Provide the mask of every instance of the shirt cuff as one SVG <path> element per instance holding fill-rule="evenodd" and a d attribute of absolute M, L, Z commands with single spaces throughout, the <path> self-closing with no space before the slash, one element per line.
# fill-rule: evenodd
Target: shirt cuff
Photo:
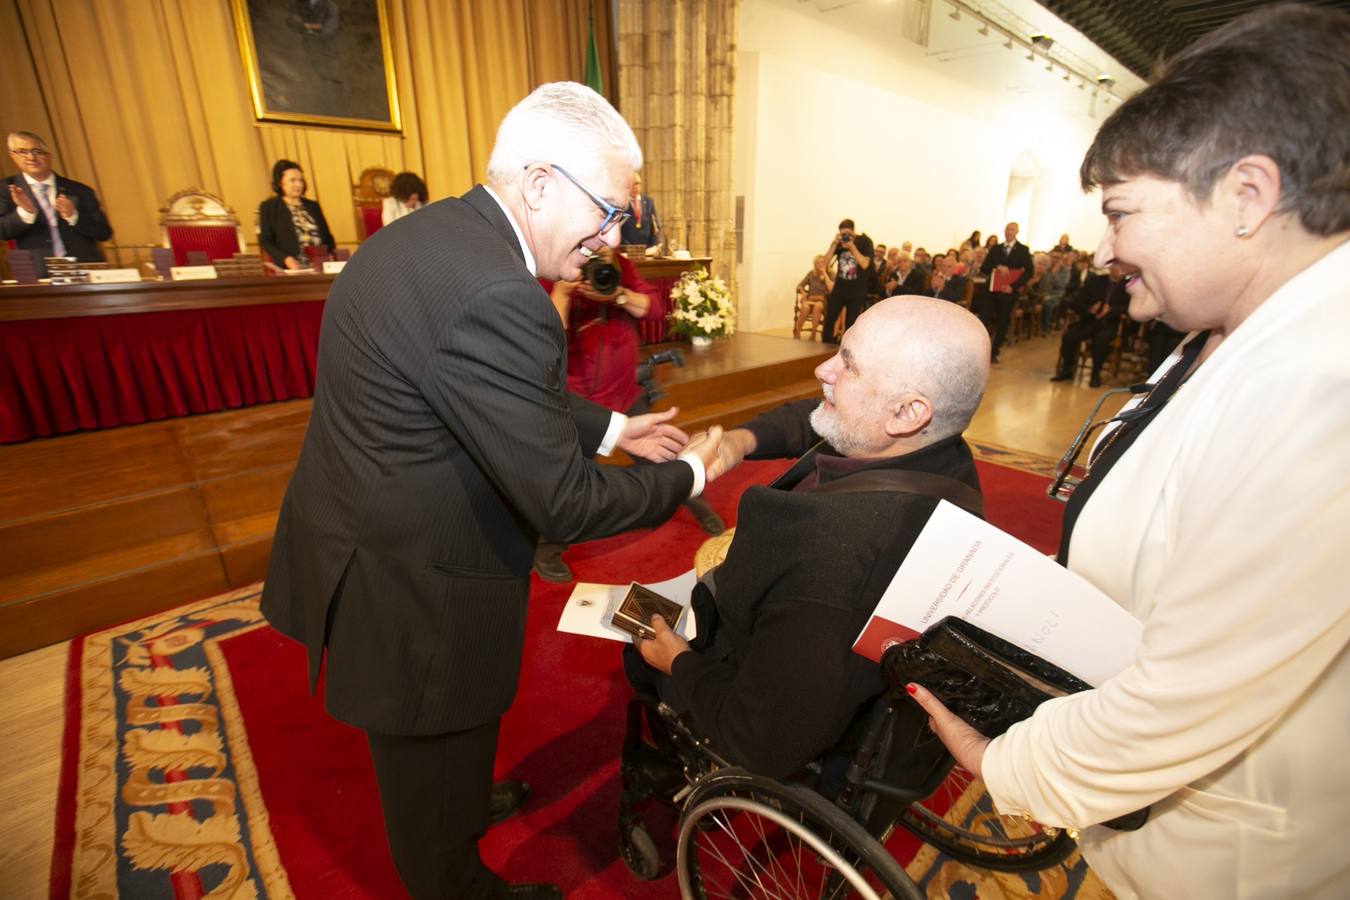
<path fill-rule="evenodd" d="M 627 416 L 617 412 L 612 412 L 610 423 L 602 440 L 596 451 L 596 455 L 603 456 L 610 456 L 622 435 L 623 430 L 627 421 Z"/>
<path fill-rule="evenodd" d="M 69 217 L 62 217 L 66 224 L 71 227 L 75 226 L 79 218 L 78 209 Z"/>
<path fill-rule="evenodd" d="M 694 479 L 694 484 L 689 496 L 690 499 L 700 496 L 706 485 L 706 474 L 704 464 L 701 458 L 696 453 L 684 453 L 677 458 L 689 464 L 693 471 Z"/>
<path fill-rule="evenodd" d="M 16 206 L 16 211 L 21 221 L 30 225 L 36 221 L 37 217 L 36 212 L 29 212 L 23 208 Z"/>

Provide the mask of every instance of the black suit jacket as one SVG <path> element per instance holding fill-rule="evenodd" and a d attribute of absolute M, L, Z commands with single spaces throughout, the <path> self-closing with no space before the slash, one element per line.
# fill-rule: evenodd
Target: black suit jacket
<path fill-rule="evenodd" d="M 641 195 L 640 202 L 642 213 L 642 222 L 640 227 L 637 223 L 635 218 L 631 218 L 622 225 L 620 241 L 624 244 L 651 246 L 657 243 L 659 239 L 659 233 L 653 201 L 646 195 Z M 629 205 L 631 213 L 631 199 Z"/>
<path fill-rule="evenodd" d="M 850 650 L 887 586 L 938 504 L 932 497 L 887 491 L 830 494 L 790 489 L 815 467 L 807 459 L 792 468 L 772 487 L 751 486 L 740 499 L 736 537 L 715 576 L 717 620 L 712 652 L 681 653 L 673 662 L 672 679 L 701 733 L 736 764 L 773 778 L 794 772 L 838 741 L 862 705 L 885 689 L 878 665 Z M 754 459 L 802 454 L 817 439 L 808 420 L 816 399 L 781 406 L 746 425 L 758 438 Z M 971 452 L 961 437 L 955 435 L 904 456 L 876 461 L 863 470 L 902 469 L 951 477 L 980 488 Z M 699 620 L 700 640 L 709 629 L 702 615 Z"/>
<path fill-rule="evenodd" d="M 262 599 L 263 612 L 276 628 L 307 645 L 312 680 L 326 644 L 327 708 L 335 717 L 363 728 L 394 734 L 436 734 L 478 726 L 501 714 L 514 697 L 523 642 L 531 563 L 539 534 L 569 542 L 660 523 L 691 491 L 694 474 L 685 462 L 624 468 L 597 465 L 587 457 L 602 440 L 610 412 L 564 393 L 567 344 L 558 313 L 524 263 L 522 251 L 502 208 L 479 186 L 461 198 L 443 200 L 376 233 L 353 255 L 329 294 L 322 323 L 312 413 L 298 463 L 283 501 Z"/>
<path fill-rule="evenodd" d="M 259 209 L 259 244 L 275 264 L 284 268 L 286 256 L 293 256 L 303 262 L 308 262 L 308 258 L 301 250 L 291 215 L 284 200 L 278 195 L 261 202 Z M 320 205 L 316 201 L 302 197 L 301 204 L 310 214 L 318 227 L 321 239 L 330 254 L 335 252 L 336 244 L 330 232 Z"/>
<path fill-rule="evenodd" d="M 46 275 L 43 258 L 54 255 L 48 223 L 27 179 L 21 174 L 5 178 L 0 186 L 0 240 L 14 240 L 18 249 L 33 252 L 40 275 Z M 87 185 L 56 175 L 57 195 L 66 194 L 77 207 L 78 217 L 73 227 L 58 217 L 58 228 L 68 256 L 73 256 L 81 261 L 96 262 L 105 260 L 97 242 L 111 239 L 112 230 L 94 191 Z M 31 199 L 38 212 L 36 220 L 31 224 L 23 222 L 9 192 L 10 184 L 18 185 Z"/>
<path fill-rule="evenodd" d="M 1015 242 L 1009 252 L 1004 244 L 999 244 L 990 249 L 980 271 L 988 277 L 997 265 L 1005 265 L 1010 269 L 1021 269 L 1021 273 L 1014 283 L 1012 294 L 1017 295 L 1034 274 L 1032 258 L 1028 247 L 1020 242 Z"/>
<path fill-rule="evenodd" d="M 907 276 L 902 277 L 897 269 L 891 276 L 897 283 L 894 289 L 889 292 L 886 296 L 921 295 L 925 292 L 926 274 L 915 264 Z"/>

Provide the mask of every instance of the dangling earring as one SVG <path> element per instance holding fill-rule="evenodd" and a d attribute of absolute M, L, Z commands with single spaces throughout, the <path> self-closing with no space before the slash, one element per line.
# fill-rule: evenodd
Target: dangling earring
<path fill-rule="evenodd" d="M 1245 238 L 1249 233 L 1248 227 L 1244 225 L 1239 225 L 1235 230 L 1235 236 L 1239 238 Z"/>

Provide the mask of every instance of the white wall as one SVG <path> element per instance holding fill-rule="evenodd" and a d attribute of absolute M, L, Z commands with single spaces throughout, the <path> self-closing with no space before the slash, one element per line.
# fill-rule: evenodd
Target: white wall
<path fill-rule="evenodd" d="M 1065 110 L 1064 98 L 1006 89 L 995 79 L 989 87 L 943 73 L 926 57 L 924 49 L 894 33 L 874 42 L 835 22 L 812 5 L 777 0 L 742 0 L 740 10 L 733 178 L 733 193 L 746 197 L 745 239 L 738 273 L 740 328 L 753 332 L 790 324 L 794 285 L 809 268 L 811 257 L 826 250 L 840 218 L 850 217 L 875 240 L 892 245 L 909 240 L 932 251 L 956 245 L 978 227 L 985 235 L 1003 230 L 1013 161 L 1029 154 L 1039 168 L 1030 220 L 1021 222 L 1023 237 L 1034 249 L 1052 245 L 1066 231 L 1076 246 L 1094 247 L 1103 227 L 1096 197 L 1081 194 L 1076 169 L 1100 122 L 1088 116 L 1086 98 L 1078 115 Z"/>

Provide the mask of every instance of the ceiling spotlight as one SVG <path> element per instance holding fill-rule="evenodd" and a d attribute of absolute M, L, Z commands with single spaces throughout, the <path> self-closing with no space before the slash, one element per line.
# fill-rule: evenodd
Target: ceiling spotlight
<path fill-rule="evenodd" d="M 1054 43 L 1054 38 L 1042 33 L 1038 33 L 1029 36 L 1030 42 L 1035 46 L 1044 50 L 1049 50 Z"/>
<path fill-rule="evenodd" d="M 1081 79 L 1078 88 L 1081 90 L 1085 89 L 1086 81 Z"/>
<path fill-rule="evenodd" d="M 949 17 L 955 21 L 959 21 L 961 16 L 959 8 L 953 7 L 952 11 L 949 13 Z"/>
<path fill-rule="evenodd" d="M 1046 71 L 1049 72 L 1053 72 L 1054 68 L 1054 67 L 1053 63 L 1048 63 L 1046 67 Z"/>
<path fill-rule="evenodd" d="M 1029 61 L 1034 61 L 1035 57 L 1034 52 L 1029 52 L 1026 58 Z"/>
<path fill-rule="evenodd" d="M 1095 79 L 1098 84 L 1108 89 L 1108 90 L 1115 85 L 1116 80 L 1110 76 L 1105 74 L 1099 74 Z"/>
<path fill-rule="evenodd" d="M 982 36 L 988 36 L 989 32 L 989 27 L 987 23 L 982 23 L 981 27 L 978 29 L 978 33 Z"/>
<path fill-rule="evenodd" d="M 1011 37 L 1009 37 L 1004 44 L 1005 49 L 1009 50 L 1013 49 L 1013 42 Z"/>
<path fill-rule="evenodd" d="M 1062 76 L 1062 80 L 1066 81 L 1066 82 L 1070 81 L 1070 76 L 1068 71 L 1066 70 L 1065 74 Z"/>

